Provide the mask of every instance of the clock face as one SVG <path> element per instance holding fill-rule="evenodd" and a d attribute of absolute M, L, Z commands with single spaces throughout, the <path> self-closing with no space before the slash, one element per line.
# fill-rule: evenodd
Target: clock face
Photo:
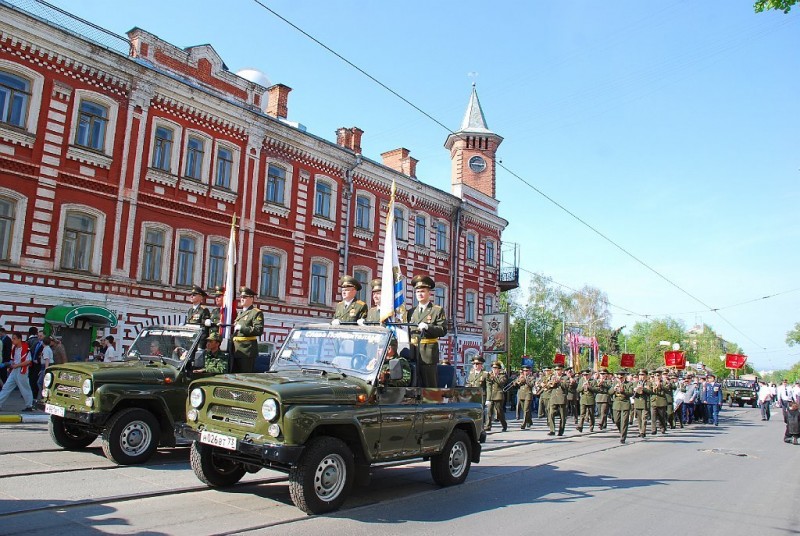
<path fill-rule="evenodd" d="M 471 170 L 476 173 L 480 173 L 486 169 L 486 161 L 480 156 L 474 156 L 469 159 L 468 165 Z"/>

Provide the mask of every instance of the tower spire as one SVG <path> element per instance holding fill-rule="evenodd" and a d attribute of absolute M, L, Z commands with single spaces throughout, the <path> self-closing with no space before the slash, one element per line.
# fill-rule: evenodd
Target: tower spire
<path fill-rule="evenodd" d="M 477 94 L 475 81 L 473 82 L 471 95 L 467 107 L 466 112 L 461 124 L 460 132 L 490 132 L 488 128 L 484 114 Z"/>

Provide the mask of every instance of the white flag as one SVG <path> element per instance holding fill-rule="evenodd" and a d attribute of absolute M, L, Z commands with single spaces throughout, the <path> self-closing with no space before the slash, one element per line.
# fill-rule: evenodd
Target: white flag
<path fill-rule="evenodd" d="M 397 317 L 402 320 L 405 309 L 405 284 L 398 259 L 396 240 L 394 228 L 394 209 L 396 186 L 393 180 L 387 216 L 382 271 L 381 300 L 380 305 L 380 316 L 381 322 L 392 320 Z"/>

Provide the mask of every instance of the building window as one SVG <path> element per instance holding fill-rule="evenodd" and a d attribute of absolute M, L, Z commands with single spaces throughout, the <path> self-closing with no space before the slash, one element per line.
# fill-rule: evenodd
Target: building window
<path fill-rule="evenodd" d="M 357 292 L 356 299 L 363 301 L 370 307 L 372 306 L 371 294 L 371 290 L 369 282 L 370 280 L 370 276 L 368 271 L 361 269 L 356 269 L 353 274 L 354 278 L 361 284 L 361 290 Z M 367 297 L 369 292 L 369 300 Z"/>
<path fill-rule="evenodd" d="M 0 197 L 0 261 L 6 261 L 10 260 L 11 246 L 15 220 L 15 213 L 16 203 L 9 199 Z"/>
<path fill-rule="evenodd" d="M 26 125 L 29 105 L 31 98 L 31 82 L 26 79 L 7 72 L 0 71 L 0 122 L 8 124 L 15 127 L 24 128 Z"/>
<path fill-rule="evenodd" d="M 284 168 L 270 164 L 268 168 L 268 174 L 266 194 L 266 201 L 273 204 L 284 205 L 284 193 L 286 181 L 286 171 Z"/>
<path fill-rule="evenodd" d="M 196 239 L 190 236 L 183 235 L 179 237 L 177 262 L 176 281 L 176 286 L 192 286 L 193 280 L 196 252 Z"/>
<path fill-rule="evenodd" d="M 162 267 L 165 243 L 165 232 L 157 229 L 146 229 L 145 233 L 144 250 L 142 265 L 142 277 L 143 281 L 162 282 Z"/>
<path fill-rule="evenodd" d="M 417 215 L 415 218 L 415 244 L 419 246 L 426 246 L 427 221 L 424 215 Z"/>
<path fill-rule="evenodd" d="M 171 172 L 171 161 L 174 138 L 174 131 L 168 127 L 158 126 L 155 131 L 152 160 L 151 167 L 168 172 Z"/>
<path fill-rule="evenodd" d="M 467 260 L 472 261 L 476 261 L 476 236 L 471 233 L 467 233 L 466 238 L 466 256 Z"/>
<path fill-rule="evenodd" d="M 233 153 L 229 148 L 223 147 L 218 147 L 217 153 L 215 186 L 227 189 L 230 189 L 233 165 Z"/>
<path fill-rule="evenodd" d="M 370 198 L 364 195 L 358 195 L 356 201 L 356 221 L 355 226 L 360 229 L 369 230 L 371 229 L 372 210 Z"/>
<path fill-rule="evenodd" d="M 475 310 L 476 302 L 475 293 L 471 292 L 467 292 L 465 302 L 465 321 L 468 323 L 475 323 Z"/>
<path fill-rule="evenodd" d="M 398 240 L 405 240 L 406 236 L 405 229 L 406 223 L 404 209 L 396 207 L 394 209 L 394 226 L 395 238 Z"/>
<path fill-rule="evenodd" d="M 447 227 L 444 222 L 438 221 L 440 222 L 436 222 L 436 250 L 439 252 L 447 252 Z"/>
<path fill-rule="evenodd" d="M 437 286 L 434 290 L 434 303 L 439 306 L 443 308 L 445 307 L 445 288 L 441 286 Z"/>
<path fill-rule="evenodd" d="M 280 282 L 280 257 L 273 252 L 267 252 L 262 255 L 262 261 L 260 287 L 260 294 L 262 297 L 275 298 L 279 298 Z"/>
<path fill-rule="evenodd" d="M 331 219 L 331 211 L 332 189 L 331 185 L 326 182 L 317 180 L 316 185 L 315 203 L 314 214 L 327 219 Z"/>
<path fill-rule="evenodd" d="M 226 244 L 221 242 L 211 242 L 209 246 L 208 255 L 208 287 L 220 286 L 224 285 L 226 257 Z"/>
<path fill-rule="evenodd" d="M 185 172 L 186 177 L 199 181 L 202 177 L 202 170 L 204 154 L 204 144 L 202 139 L 193 136 L 189 136 L 187 144 L 187 150 Z"/>
<path fill-rule="evenodd" d="M 487 295 L 485 298 L 485 314 L 493 314 L 494 312 L 495 305 L 494 304 L 494 296 L 492 295 Z"/>
<path fill-rule="evenodd" d="M 486 240 L 486 263 L 487 267 L 495 267 L 495 243 L 490 240 Z"/>
<path fill-rule="evenodd" d="M 64 239 L 61 258 L 61 267 L 68 270 L 85 271 L 90 271 L 96 230 L 96 221 L 94 217 L 76 212 L 69 212 L 65 218 Z"/>
<path fill-rule="evenodd" d="M 320 304 L 325 305 L 327 302 L 328 290 L 327 286 L 328 280 L 328 270 L 327 265 L 317 262 L 312 262 L 311 267 L 311 285 L 310 302 L 313 304 Z"/>
<path fill-rule="evenodd" d="M 77 129 L 75 139 L 75 144 L 80 146 L 98 151 L 103 151 L 105 146 L 105 140 L 109 113 L 107 107 L 101 105 L 84 99 L 80 104 Z"/>

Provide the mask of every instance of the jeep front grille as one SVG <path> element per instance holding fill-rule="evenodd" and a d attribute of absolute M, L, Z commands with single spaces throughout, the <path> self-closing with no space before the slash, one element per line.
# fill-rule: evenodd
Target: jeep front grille
<path fill-rule="evenodd" d="M 82 380 L 81 374 L 64 371 L 60 371 L 59 374 L 59 379 L 75 383 L 80 383 Z"/>
<path fill-rule="evenodd" d="M 82 388 L 77 386 L 72 386 L 60 384 L 56 388 L 56 392 L 72 395 L 80 395 L 82 391 Z"/>
<path fill-rule="evenodd" d="M 218 399 L 227 400 L 245 403 L 256 403 L 256 397 L 254 392 L 222 387 L 218 387 L 214 389 L 214 397 Z"/>
<path fill-rule="evenodd" d="M 254 427 L 258 414 L 255 410 L 212 404 L 208 410 L 208 415 L 211 419 L 228 423 L 241 425 L 250 427 Z"/>

